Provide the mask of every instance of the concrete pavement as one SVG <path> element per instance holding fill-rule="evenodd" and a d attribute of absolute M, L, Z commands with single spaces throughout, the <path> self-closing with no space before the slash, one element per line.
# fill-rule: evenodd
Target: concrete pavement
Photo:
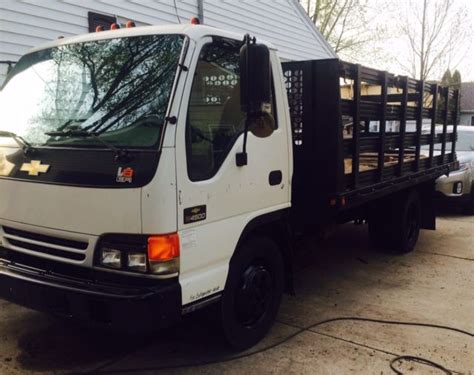
<path fill-rule="evenodd" d="M 308 329 L 286 341 L 287 337 L 316 322 L 332 318 L 353 316 L 377 319 L 438 324 L 474 332 L 474 217 L 445 213 L 438 221 L 438 231 L 422 231 L 416 251 L 401 257 L 369 250 L 366 226 L 343 225 L 331 239 L 305 248 L 305 252 L 299 255 L 296 282 L 297 296 L 285 296 L 277 322 L 266 339 L 240 359 L 230 360 L 234 355 L 223 344 L 211 313 L 207 310 L 186 318 L 179 326 L 146 337 L 126 336 L 75 324 L 0 301 L 0 374 L 70 373 L 90 371 L 109 373 L 130 373 L 151 374 L 156 372 L 206 374 L 225 373 L 234 374 L 254 373 L 317 374 L 392 374 L 388 364 L 396 355 L 414 355 L 434 361 L 456 373 L 474 374 L 474 338 L 459 333 L 435 328 L 393 325 L 358 321 L 338 321 Z M 399 362 L 394 365 L 405 374 L 439 374 L 439 370 L 411 362 Z M 194 367 L 185 365 L 218 361 L 210 365 Z M 310 247 L 318 247 L 319 251 L 311 251 Z"/>

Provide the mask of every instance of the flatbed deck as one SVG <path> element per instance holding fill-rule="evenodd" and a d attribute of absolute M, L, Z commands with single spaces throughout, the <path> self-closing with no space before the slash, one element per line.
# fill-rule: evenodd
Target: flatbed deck
<path fill-rule="evenodd" d="M 376 170 L 378 167 L 378 154 L 374 153 L 360 153 L 359 172 L 363 172 L 372 170 Z M 384 156 L 384 168 L 391 166 L 394 166 L 398 164 L 398 153 L 386 153 Z M 352 174 L 352 158 L 344 158 L 344 174 L 348 175 Z M 404 156 L 404 163 L 409 163 L 415 160 L 415 154 L 409 154 Z M 420 155 L 420 160 L 424 160 L 428 157 L 425 155 Z"/>

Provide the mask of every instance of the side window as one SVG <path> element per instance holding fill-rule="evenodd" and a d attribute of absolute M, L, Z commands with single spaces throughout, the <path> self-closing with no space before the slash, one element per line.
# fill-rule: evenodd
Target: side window
<path fill-rule="evenodd" d="M 233 42 L 220 39 L 205 45 L 201 51 L 194 78 L 190 99 L 187 120 L 186 140 L 187 146 L 188 172 L 190 179 L 194 181 L 208 179 L 216 173 L 239 134 L 244 130 L 244 114 L 240 108 L 239 44 Z"/>
<path fill-rule="evenodd" d="M 240 42 L 216 38 L 213 42 L 206 45 L 202 48 L 197 65 L 192 87 L 187 118 L 186 139 L 188 172 L 189 178 L 193 181 L 198 181 L 208 179 L 215 175 L 222 164 L 239 135 L 243 132 L 245 124 L 245 116 L 240 107 L 240 79 L 239 60 Z M 272 109 L 268 108 L 270 114 Z"/>

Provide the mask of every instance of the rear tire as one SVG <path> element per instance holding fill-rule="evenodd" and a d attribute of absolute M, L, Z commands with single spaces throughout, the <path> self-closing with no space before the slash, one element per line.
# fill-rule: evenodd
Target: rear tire
<path fill-rule="evenodd" d="M 465 206 L 464 213 L 467 215 L 474 215 L 474 186 L 471 191 L 470 198 L 469 203 L 468 201 L 466 208 Z"/>
<path fill-rule="evenodd" d="M 229 273 L 221 303 L 221 318 L 224 335 L 230 346 L 237 350 L 244 350 L 258 343 L 267 333 L 273 324 L 279 308 L 284 287 L 284 268 L 282 255 L 276 244 L 268 238 L 262 237 L 252 237 L 239 247 L 231 260 Z"/>
<path fill-rule="evenodd" d="M 369 236 L 374 247 L 379 248 L 387 249 L 395 253 L 402 254 L 410 252 L 414 250 L 418 239 L 421 226 L 421 203 L 419 195 L 417 191 L 411 191 L 378 207 L 371 215 L 369 219 Z"/>

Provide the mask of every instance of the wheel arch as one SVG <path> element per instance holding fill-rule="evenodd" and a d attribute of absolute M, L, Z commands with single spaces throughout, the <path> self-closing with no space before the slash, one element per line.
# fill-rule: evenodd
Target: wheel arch
<path fill-rule="evenodd" d="M 230 261 L 229 268 L 232 267 L 233 260 L 239 248 L 242 244 L 253 236 L 258 236 L 267 237 L 273 240 L 278 247 L 282 254 L 284 264 L 285 280 L 284 279 L 285 292 L 294 294 L 293 270 L 294 260 L 293 242 L 289 222 L 289 208 L 285 208 L 258 216 L 249 221 L 244 228 L 240 236 Z"/>

